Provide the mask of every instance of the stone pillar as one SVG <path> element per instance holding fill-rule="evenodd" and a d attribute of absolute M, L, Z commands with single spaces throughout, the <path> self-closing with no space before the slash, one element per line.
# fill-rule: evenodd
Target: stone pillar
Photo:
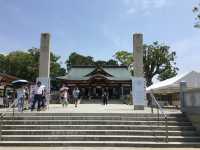
<path fill-rule="evenodd" d="M 143 64 L 143 35 L 139 33 L 135 33 L 133 36 L 133 54 L 134 60 L 133 65 L 134 63 L 134 77 L 144 77 Z"/>
<path fill-rule="evenodd" d="M 40 49 L 40 57 L 39 72 L 39 77 L 42 77 L 49 78 L 50 70 L 50 34 L 48 33 L 43 33 L 41 34 Z"/>
<path fill-rule="evenodd" d="M 134 77 L 132 79 L 132 92 L 134 103 L 134 109 L 137 110 L 144 110 L 144 100 L 146 96 L 145 91 L 145 82 L 144 78 L 143 63 L 143 35 L 140 33 L 136 33 L 134 34 L 133 35 L 133 56 L 134 60 L 133 64 L 134 68 Z"/>
<path fill-rule="evenodd" d="M 41 85 L 45 85 L 46 91 L 47 106 L 49 104 L 50 96 L 50 77 L 49 79 L 50 71 L 50 34 L 48 33 L 43 33 L 41 34 L 40 45 L 40 50 L 39 67 L 39 78 L 38 76 L 37 81 L 39 81 L 43 84 Z"/>
<path fill-rule="evenodd" d="M 185 92 L 187 88 L 187 83 L 185 81 L 181 81 L 180 84 L 180 103 L 181 111 L 184 112 L 185 112 L 185 108 L 184 110 L 185 106 Z"/>

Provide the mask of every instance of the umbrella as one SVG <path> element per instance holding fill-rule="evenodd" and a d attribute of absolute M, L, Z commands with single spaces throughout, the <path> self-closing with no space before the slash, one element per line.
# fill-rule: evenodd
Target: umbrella
<path fill-rule="evenodd" d="M 67 87 L 63 87 L 59 90 L 62 91 L 70 89 Z"/>
<path fill-rule="evenodd" d="M 28 81 L 26 80 L 17 80 L 10 82 L 15 86 L 22 86 L 28 84 Z"/>

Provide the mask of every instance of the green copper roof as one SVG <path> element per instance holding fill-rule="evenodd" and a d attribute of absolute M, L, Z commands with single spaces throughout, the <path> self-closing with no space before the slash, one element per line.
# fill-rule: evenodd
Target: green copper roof
<path fill-rule="evenodd" d="M 58 79 L 69 80 L 87 80 L 91 77 L 87 76 L 85 75 L 87 75 L 96 69 L 96 67 L 94 66 L 88 66 L 88 67 L 86 66 L 82 67 L 84 66 L 79 66 L 73 67 L 73 65 L 69 72 L 66 76 L 57 77 Z M 109 74 L 113 76 L 109 77 L 106 77 L 107 79 L 112 80 L 131 80 L 131 76 L 127 69 L 127 67 L 123 66 L 106 66 L 101 68 L 103 69 L 103 70 Z"/>

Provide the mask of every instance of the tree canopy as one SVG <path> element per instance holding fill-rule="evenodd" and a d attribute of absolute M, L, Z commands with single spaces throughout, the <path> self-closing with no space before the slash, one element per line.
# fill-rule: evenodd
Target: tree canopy
<path fill-rule="evenodd" d="M 200 28 L 200 1 L 198 5 L 197 3 L 197 5 L 193 7 L 193 12 L 195 15 L 195 22 L 194 27 L 199 28 Z"/>
<path fill-rule="evenodd" d="M 113 59 L 109 59 L 108 61 L 100 60 L 95 61 L 93 57 L 89 56 L 85 56 L 77 53 L 75 52 L 74 52 L 70 54 L 69 59 L 66 60 L 66 64 L 68 69 L 70 69 L 70 66 L 73 65 L 101 65 L 99 66 L 108 65 L 118 65 L 118 62 L 117 61 Z"/>
<path fill-rule="evenodd" d="M 144 52 L 144 58 L 143 56 L 144 66 L 144 72 L 147 86 L 152 85 L 152 80 L 156 75 L 159 80 L 163 80 L 167 79 L 176 75 L 178 69 L 175 62 L 176 54 L 173 50 L 172 52 L 169 51 L 170 47 L 166 45 L 155 42 L 151 43 L 153 44 L 144 44 L 143 48 Z M 38 76 L 39 68 L 39 49 L 33 48 L 26 51 L 13 51 L 6 55 L 0 53 L 0 72 L 4 72 L 8 74 L 16 76 L 20 78 L 26 79 L 30 81 L 35 81 Z M 66 61 L 67 69 L 70 69 L 70 65 L 101 65 L 99 66 L 108 65 L 118 65 L 120 64 L 125 65 L 132 66 L 133 58 L 133 54 L 125 50 L 117 51 L 114 55 L 114 59 L 110 59 L 107 61 L 103 60 L 99 60 L 95 61 L 93 57 L 87 56 L 82 55 L 75 52 L 71 53 L 69 57 Z M 50 73 L 50 77 L 53 78 L 65 75 L 65 69 L 61 67 L 60 62 L 59 64 L 60 57 L 51 52 L 50 58 L 51 56 Z"/>
<path fill-rule="evenodd" d="M 0 54 L 0 71 L 12 75 L 17 76 L 17 77 L 31 81 L 35 81 L 38 76 L 39 68 L 39 49 L 35 48 L 33 48 L 26 51 L 15 51 L 11 52 L 7 55 Z M 51 52 L 50 58 L 51 56 L 50 73 L 50 77 L 53 78 L 58 76 L 65 75 L 65 69 L 61 67 L 61 66 L 58 62 L 58 61 L 60 58 L 61 57 L 57 56 Z"/>
<path fill-rule="evenodd" d="M 122 50 L 117 52 L 116 52 L 114 56 L 120 63 L 126 65 L 130 65 L 133 61 L 133 54 L 124 50 Z"/>
<path fill-rule="evenodd" d="M 177 72 L 178 68 L 175 65 L 177 64 L 175 63 L 176 53 L 174 52 L 170 52 L 169 49 L 170 47 L 166 45 L 162 44 L 160 44 L 157 42 L 153 42 L 153 44 L 148 44 L 150 45 L 144 44 L 143 48 L 144 50 L 144 55 L 143 59 L 144 63 L 144 72 L 147 86 L 151 85 L 153 77 L 157 76 L 158 74 L 158 79 L 160 80 L 164 80 L 174 76 L 178 73 Z M 133 61 L 133 54 L 129 52 L 122 50 L 124 51 L 119 51 L 114 54 L 115 58 L 121 63 L 126 65 L 130 65 Z"/>

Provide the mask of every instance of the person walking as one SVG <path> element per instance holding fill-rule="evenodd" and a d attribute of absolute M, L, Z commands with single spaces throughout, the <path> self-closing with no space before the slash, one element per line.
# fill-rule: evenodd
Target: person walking
<path fill-rule="evenodd" d="M 47 101 L 46 100 L 46 92 L 47 94 L 46 86 L 42 85 L 41 85 L 43 89 L 41 102 L 40 103 L 40 108 L 41 106 L 42 110 L 45 110 Z"/>
<path fill-rule="evenodd" d="M 16 90 L 17 94 L 18 105 L 16 106 L 18 106 L 18 110 L 19 112 L 23 112 L 24 108 L 25 93 L 25 89 L 22 85 L 20 88 L 19 86 Z"/>
<path fill-rule="evenodd" d="M 74 88 L 73 92 L 73 96 L 75 103 L 75 107 L 77 107 L 78 102 L 80 95 L 80 91 L 77 86 L 76 88 Z"/>
<path fill-rule="evenodd" d="M 103 101 L 103 103 L 105 106 L 108 105 L 108 94 L 106 90 L 105 89 L 102 95 Z"/>
<path fill-rule="evenodd" d="M 64 84 L 60 90 L 60 96 L 61 102 L 63 107 L 68 105 L 68 98 L 69 100 L 68 96 L 69 98 L 68 89 L 70 88 L 66 87 L 65 86 Z"/>
<path fill-rule="evenodd" d="M 36 87 L 35 88 L 35 92 L 33 93 L 35 93 L 32 105 L 31 110 L 32 112 L 35 107 L 35 103 L 37 102 L 38 106 L 37 111 L 40 111 L 40 109 L 43 97 L 44 91 L 44 86 L 42 86 L 40 81 L 38 81 Z"/>

